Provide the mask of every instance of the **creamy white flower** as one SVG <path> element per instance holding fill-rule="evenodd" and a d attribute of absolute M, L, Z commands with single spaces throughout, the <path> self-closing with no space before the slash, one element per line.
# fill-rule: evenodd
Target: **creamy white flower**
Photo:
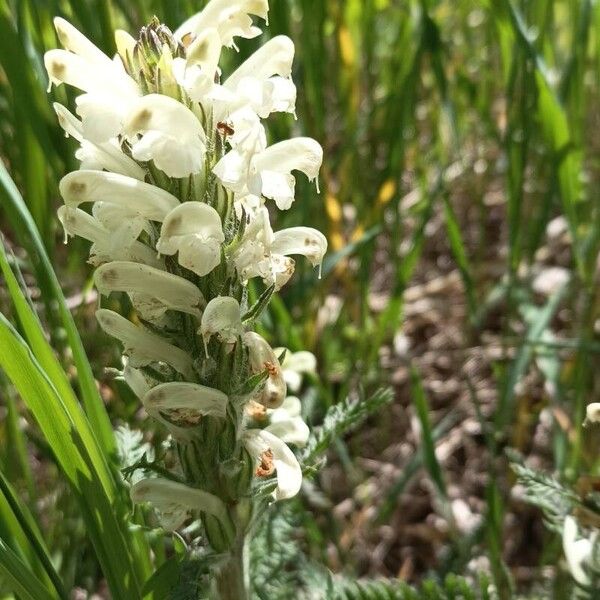
<path fill-rule="evenodd" d="M 124 261 L 115 261 L 103 265 L 94 272 L 94 281 L 101 294 L 108 295 L 113 291 L 127 292 L 130 296 L 134 305 L 139 311 L 142 318 L 149 319 L 155 319 L 161 316 L 168 310 L 175 310 L 201 317 L 199 305 L 204 304 L 204 299 L 199 289 L 189 281 L 183 278 L 165 271 L 134 262 Z"/>
<path fill-rule="evenodd" d="M 59 123 L 67 135 L 77 140 L 81 146 L 74 155 L 81 161 L 81 169 L 90 170 L 100 170 L 104 169 L 143 181 L 145 177 L 145 171 L 132 159 L 123 153 L 116 139 L 97 144 L 85 139 L 83 133 L 83 124 L 69 110 L 59 103 L 54 103 L 53 106 L 58 118 Z"/>
<path fill-rule="evenodd" d="M 225 418 L 228 399 L 227 395 L 216 389 L 197 384 L 184 382 L 171 382 L 161 384 L 149 390 L 144 396 L 142 401 L 148 414 L 161 421 L 174 426 L 177 430 L 184 429 L 198 425 L 202 416 L 206 415 L 221 418 Z"/>
<path fill-rule="evenodd" d="M 225 504 L 217 497 L 203 490 L 190 487 L 180 483 L 163 478 L 147 478 L 139 481 L 132 486 L 130 493 L 133 503 L 139 503 L 150 502 L 158 512 L 161 525 L 168 531 L 174 530 L 181 526 L 192 514 L 201 511 L 212 515 L 224 521 L 228 518 Z"/>
<path fill-rule="evenodd" d="M 268 408 L 276 408 L 280 406 L 285 398 L 287 389 L 279 361 L 273 350 L 266 340 L 256 332 L 248 331 L 243 336 L 243 342 L 248 349 L 249 362 L 252 373 L 256 374 L 267 371 L 267 378 L 263 387 L 258 391 L 254 398 L 258 402 Z"/>
<path fill-rule="evenodd" d="M 178 84 L 182 86 L 192 100 L 207 105 L 207 96 L 216 88 L 215 77 L 219 72 L 218 64 L 222 48 L 220 36 L 215 28 L 209 28 L 200 32 L 190 45 L 186 49 L 186 57 L 173 59 L 173 72 Z"/>
<path fill-rule="evenodd" d="M 150 221 L 142 216 L 137 212 L 125 206 L 102 201 L 92 203 L 92 215 L 96 219 L 108 230 L 113 232 L 123 228 L 122 243 L 126 245 L 137 239 L 144 230 L 152 241 L 154 237 L 154 229 Z M 125 235 L 125 231 L 130 232 Z"/>
<path fill-rule="evenodd" d="M 282 347 L 273 350 L 278 357 L 282 352 L 286 351 L 282 364 L 283 375 L 289 390 L 296 393 L 301 387 L 303 374 L 308 373 L 315 373 L 317 364 L 315 355 L 310 352 L 304 351 L 292 352 Z"/>
<path fill-rule="evenodd" d="M 192 379 L 194 375 L 191 357 L 183 350 L 167 342 L 162 336 L 152 333 L 142 326 L 137 326 L 116 312 L 106 309 L 99 309 L 96 313 L 96 317 L 103 330 L 108 334 L 120 340 L 124 347 L 124 354 L 128 355 L 130 363 L 133 367 L 145 366 L 155 362 L 163 362 L 168 364 L 188 379 Z"/>
<path fill-rule="evenodd" d="M 175 32 L 176 37 L 183 38 L 187 35 L 196 36 L 206 29 L 213 28 L 218 32 L 223 46 L 235 47 L 233 37 L 241 37 L 250 39 L 260 35 L 261 30 L 252 24 L 251 14 L 266 19 L 268 12 L 268 0 L 211 0 L 202 11 L 186 20 Z"/>
<path fill-rule="evenodd" d="M 159 253 L 173 256 L 177 251 L 179 264 L 200 276 L 208 275 L 221 261 L 221 245 L 225 240 L 220 217 L 216 210 L 207 204 L 198 202 L 187 202 L 178 206 L 167 215 L 161 229 L 161 235 L 156 246 Z"/>
<path fill-rule="evenodd" d="M 299 170 L 306 174 L 310 181 L 317 179 L 322 160 L 322 147 L 312 138 L 295 138 L 277 143 L 254 155 L 245 163 L 237 149 L 230 150 L 214 167 L 213 171 L 226 188 L 239 193 L 246 189 L 254 195 L 261 195 L 274 200 L 279 209 L 284 210 L 289 209 L 294 200 L 295 188 L 295 180 L 291 170 Z"/>
<path fill-rule="evenodd" d="M 577 521 L 571 516 L 566 516 L 563 529 L 563 549 L 570 573 L 577 583 L 585 586 L 591 583 L 590 578 L 583 567 L 590 561 L 595 541 L 595 536 L 590 539 L 583 538 L 577 539 L 579 535 Z"/>
<path fill-rule="evenodd" d="M 121 131 L 124 116 L 131 104 L 140 94 L 137 84 L 125 71 L 119 57 L 112 60 L 91 43 L 87 38 L 65 20 L 57 17 L 55 24 L 58 35 L 66 50 L 49 50 L 43 58 L 52 84 L 66 83 L 87 93 L 77 98 L 77 111 L 83 118 L 83 129 L 86 139 L 99 143 L 104 142 L 118 135 Z"/>
<path fill-rule="evenodd" d="M 119 205 L 150 220 L 162 221 L 171 210 L 180 204 L 178 199 L 174 196 L 162 189 L 135 179 L 118 174 L 99 171 L 79 170 L 68 174 L 61 179 L 59 186 L 60 192 L 67 206 L 75 208 L 83 203 L 90 202 L 104 201 Z"/>
<path fill-rule="evenodd" d="M 279 290 L 290 278 L 294 271 L 294 261 L 286 256 L 272 252 L 272 247 L 274 236 L 270 223 L 268 211 L 264 206 L 255 211 L 246 227 L 241 242 L 231 250 L 228 257 L 235 267 L 239 277 L 243 284 L 253 277 L 261 277 L 266 285 L 275 285 L 275 289 Z"/>
<path fill-rule="evenodd" d="M 97 219 L 80 209 L 71 208 L 63 205 L 58 210 L 58 217 L 65 231 L 65 235 L 79 236 L 93 243 L 90 252 L 90 262 L 95 265 L 114 260 L 129 260 L 146 264 L 158 268 L 164 268 L 164 264 L 152 249 L 131 237 L 137 230 L 137 224 L 132 233 L 130 221 L 124 221 L 118 229 L 110 230 L 103 226 Z"/>
<path fill-rule="evenodd" d="M 226 296 L 221 296 L 213 299 L 208 303 L 203 313 L 201 321 L 201 326 L 198 332 L 202 337 L 208 357 L 208 344 L 213 335 L 217 335 L 219 339 L 225 343 L 231 344 L 236 342 L 237 338 L 242 334 L 243 330 L 240 308 L 238 301 L 234 298 Z"/>
<path fill-rule="evenodd" d="M 198 173 L 203 169 L 206 150 L 206 135 L 200 122 L 191 110 L 177 100 L 161 94 L 149 94 L 139 99 L 125 119 L 124 131 L 132 145 L 132 154 L 135 159 L 142 161 L 153 160 L 156 166 L 169 176 L 179 178 Z"/>
<path fill-rule="evenodd" d="M 584 424 L 588 425 L 589 424 L 593 424 L 600 423 L 600 403 L 590 403 L 586 408 L 586 419 Z"/>
<path fill-rule="evenodd" d="M 324 256 L 327 250 L 327 241 L 325 237 L 322 233 L 315 229 L 307 227 L 293 227 L 278 231 L 274 235 L 271 250 L 274 253 L 282 255 L 303 255 L 310 261 L 312 265 L 321 267 Z"/>
<path fill-rule="evenodd" d="M 272 112 L 278 111 L 295 112 L 296 89 L 290 78 L 295 49 L 292 40 L 286 36 L 280 35 L 271 39 L 255 52 L 232 73 L 223 84 L 223 88 L 231 94 L 230 103 L 232 107 L 249 104 L 256 113 L 262 118 L 268 117 Z"/>
<path fill-rule="evenodd" d="M 267 462 L 272 461 L 277 477 L 277 488 L 274 493 L 275 499 L 280 500 L 288 499 L 296 495 L 301 488 L 302 480 L 302 473 L 301 468 L 294 454 L 284 442 L 276 436 L 266 430 L 250 429 L 243 433 L 243 442 L 250 455 L 256 459 L 259 464 L 266 460 Z"/>
<path fill-rule="evenodd" d="M 294 396 L 288 396 L 283 402 L 281 406 L 273 410 L 267 410 L 270 424 L 264 429 L 279 438 L 284 442 L 290 444 L 294 444 L 300 447 L 305 446 L 309 438 L 310 432 L 308 426 L 301 417 L 301 404 L 299 399 Z"/>
<path fill-rule="evenodd" d="M 122 356 L 123 370 L 121 374 L 122 378 L 137 398 L 141 400 L 156 382 L 143 373 L 143 371 L 130 366 L 128 357 Z"/>

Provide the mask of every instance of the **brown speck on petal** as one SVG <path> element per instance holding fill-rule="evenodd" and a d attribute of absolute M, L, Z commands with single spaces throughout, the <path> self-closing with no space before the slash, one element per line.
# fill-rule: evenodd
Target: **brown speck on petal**
<path fill-rule="evenodd" d="M 264 421 L 267 416 L 267 410 L 265 406 L 251 399 L 246 406 L 246 411 L 249 416 L 256 421 Z"/>
<path fill-rule="evenodd" d="M 273 474 L 275 469 L 273 461 L 273 451 L 269 448 L 262 453 L 260 457 L 260 463 L 255 472 L 258 477 L 267 477 Z"/>

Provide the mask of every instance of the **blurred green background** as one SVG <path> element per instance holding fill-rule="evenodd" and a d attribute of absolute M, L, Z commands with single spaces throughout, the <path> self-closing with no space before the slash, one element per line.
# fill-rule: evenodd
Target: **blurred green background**
<path fill-rule="evenodd" d="M 294 79 L 298 88 L 297 121 L 287 115 L 270 119 L 269 132 L 273 139 L 309 134 L 325 147 L 320 194 L 302 180 L 293 209 L 278 215 L 278 226 L 308 225 L 322 229 L 331 244 L 320 282 L 309 268 L 301 269 L 271 307 L 262 325 L 271 338 L 293 350 L 310 349 L 318 356 L 319 372 L 304 403 L 311 422 L 318 423 L 327 407 L 354 393 L 391 383 L 396 391 L 394 404 L 373 417 L 361 431 L 334 444 L 328 466 L 302 501 L 307 552 L 334 571 L 420 580 L 426 575 L 488 571 L 505 599 L 515 590 L 567 597 L 560 568 L 560 536 L 544 531 L 541 514 L 528 507 L 509 467 L 505 448 L 516 449 L 531 463 L 576 486 L 598 486 L 597 434 L 582 427 L 586 404 L 598 399 L 599 310 L 597 276 L 600 236 L 599 169 L 600 4 L 589 0 L 487 0 L 272 0 L 267 31 L 257 40 L 240 42 L 240 54 L 229 50 L 225 60 L 233 67 L 269 36 L 288 34 L 296 44 Z M 193 0 L 0 0 L 0 157 L 29 207 L 74 313 L 113 421 L 143 427 L 137 401 L 119 384 L 108 383 L 105 367 L 118 366 L 116 349 L 95 327 L 90 279 L 84 242 L 71 242 L 67 255 L 54 211 L 60 204 L 57 181 L 76 166 L 74 141 L 64 138 L 51 107 L 52 99 L 73 106 L 64 85 L 48 94 L 42 52 L 58 45 L 51 18 L 65 16 L 105 52 L 114 53 L 113 29 L 135 32 L 154 15 L 173 28 L 204 5 Z M 44 445 L 5 386 L 0 463 L 33 502 L 56 502 L 63 521 L 54 520 L 50 509 L 43 527 L 64 551 L 63 570 L 71 569 L 78 586 L 95 574 L 66 542 L 74 535 L 84 549 L 84 533 L 61 493 L 50 494 L 54 474 L 44 469 Z M 1 229 L 24 271 L 32 299 L 42 312 L 60 353 L 62 333 L 25 228 L 4 201 L 0 205 Z M 40 464 L 27 461 L 25 447 L 33 448 Z M 2 194 L 6 194 L 9 175 L 1 172 Z"/>

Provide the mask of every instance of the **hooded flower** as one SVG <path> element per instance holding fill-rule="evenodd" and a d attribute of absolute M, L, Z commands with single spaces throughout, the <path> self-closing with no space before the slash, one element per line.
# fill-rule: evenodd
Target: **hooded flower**
<path fill-rule="evenodd" d="M 151 161 L 168 176 L 179 178 L 198 173 L 203 169 L 206 150 L 206 135 L 200 122 L 191 110 L 179 101 L 161 94 L 150 94 L 138 99 L 123 124 L 125 134 L 132 144 L 132 156 L 139 161 Z"/>
<path fill-rule="evenodd" d="M 175 434 L 180 431 L 198 425 L 202 417 L 206 415 L 221 418 L 225 418 L 228 400 L 227 395 L 216 389 L 197 384 L 184 382 L 171 382 L 158 385 L 147 391 L 142 400 L 147 413 L 167 425 L 171 429 L 171 424 L 175 429 Z"/>
<path fill-rule="evenodd" d="M 134 214 L 138 214 L 147 219 L 157 221 L 163 221 L 168 213 L 180 204 L 178 199 L 168 192 L 150 184 L 119 174 L 100 171 L 81 170 L 70 173 L 63 177 L 59 185 L 60 192 L 67 206 L 75 208 L 83 203 L 103 201 L 118 205 Z"/>
<path fill-rule="evenodd" d="M 58 209 L 58 217 L 65 231 L 65 235 L 79 236 L 93 243 L 90 252 L 90 263 L 96 265 L 115 260 L 130 260 L 158 268 L 164 267 L 163 263 L 149 247 L 135 240 L 140 231 L 135 223 L 132 231 L 132 221 L 124 221 L 118 228 L 111 230 L 107 229 L 99 220 L 80 209 L 63 206 Z"/>
<path fill-rule="evenodd" d="M 216 496 L 200 489 L 191 487 L 165 478 L 147 478 L 139 481 L 132 486 L 130 493 L 133 503 L 139 503 L 150 502 L 158 512 L 160 524 L 168 531 L 172 531 L 182 526 L 187 519 L 195 513 L 204 512 L 212 515 L 225 522 L 227 517 L 225 504 Z"/>
<path fill-rule="evenodd" d="M 94 281 L 101 294 L 107 295 L 114 291 L 127 292 L 143 318 L 150 319 L 156 319 L 163 315 L 167 310 L 174 310 L 200 317 L 199 305 L 204 304 L 204 299 L 199 289 L 189 281 L 176 275 L 149 266 L 128 261 L 114 261 L 99 267 L 94 274 Z"/>
<path fill-rule="evenodd" d="M 251 370 L 255 375 L 266 371 L 267 377 L 263 387 L 260 389 L 254 399 L 261 404 L 269 408 L 278 408 L 282 403 L 286 394 L 286 386 L 280 364 L 277 357 L 268 343 L 264 338 L 255 332 L 250 331 L 243 334 L 243 341 L 248 350 L 248 354 Z"/>
<path fill-rule="evenodd" d="M 176 37 L 184 39 L 188 36 L 194 38 L 206 29 L 213 28 L 218 32 L 222 46 L 235 47 L 233 37 L 241 37 L 250 39 L 260 35 L 261 30 L 252 24 L 251 14 L 266 19 L 268 11 L 268 0 L 211 0 L 200 13 L 193 16 L 183 23 L 175 32 Z"/>
<path fill-rule="evenodd" d="M 208 275 L 221 261 L 221 245 L 225 240 L 220 217 L 216 210 L 206 204 L 195 202 L 185 202 L 170 212 L 165 219 L 161 229 L 161 235 L 155 248 L 162 254 L 173 255 L 178 252 L 179 264 L 200 276 Z"/>
<path fill-rule="evenodd" d="M 207 305 L 203 313 L 199 333 L 201 334 L 208 356 L 208 344 L 213 335 L 217 335 L 219 339 L 225 343 L 231 344 L 235 343 L 237 339 L 243 332 L 243 328 L 239 303 L 233 297 L 218 297 L 211 300 Z"/>
<path fill-rule="evenodd" d="M 596 537 L 594 534 L 591 539 L 583 538 L 577 539 L 579 535 L 577 521 L 571 516 L 566 516 L 563 529 L 563 549 L 571 575 L 576 582 L 583 586 L 590 585 L 591 581 L 589 576 L 586 571 L 585 566 L 588 565 L 591 559 Z"/>
<path fill-rule="evenodd" d="M 128 355 L 130 363 L 133 367 L 145 366 L 155 362 L 163 362 L 170 365 L 177 371 L 189 379 L 193 378 L 192 358 L 185 351 L 165 341 L 163 337 L 149 331 L 141 326 L 137 326 L 116 312 L 106 309 L 99 309 L 96 313 L 96 317 L 103 330 L 108 334 L 120 340 L 124 347 L 124 354 Z"/>
<path fill-rule="evenodd" d="M 83 124 L 67 109 L 59 103 L 54 103 L 53 106 L 58 118 L 59 123 L 67 136 L 71 136 L 79 142 L 81 146 L 75 155 L 81 162 L 81 169 L 88 170 L 107 170 L 143 181 L 145 177 L 145 171 L 132 159 L 123 153 L 116 139 L 97 144 L 85 139 L 83 132 Z"/>
<path fill-rule="evenodd" d="M 63 19 L 57 17 L 54 21 L 58 36 L 65 50 L 49 50 L 43 58 L 51 83 L 57 85 L 64 83 L 86 92 L 77 98 L 77 111 L 83 120 L 82 128 L 85 138 L 95 143 L 105 142 L 121 134 L 124 118 L 131 106 L 140 95 L 139 88 L 135 82 L 125 71 L 119 57 L 112 60 L 102 52 L 74 27 Z"/>
<path fill-rule="evenodd" d="M 299 398 L 292 396 L 288 396 L 283 402 L 280 407 L 273 410 L 266 410 L 270 423 L 264 430 L 280 438 L 283 442 L 301 447 L 306 445 L 310 435 L 309 428 L 301 416 L 301 404 Z"/>
<path fill-rule="evenodd" d="M 256 460 L 258 465 L 257 474 L 262 477 L 268 476 L 275 470 L 277 479 L 277 488 L 274 493 L 275 500 L 283 500 L 291 498 L 297 494 L 301 487 L 302 481 L 302 470 L 294 454 L 280 438 L 266 430 L 250 429 L 243 433 L 243 442 L 250 455 Z"/>
<path fill-rule="evenodd" d="M 248 163 L 240 160 L 240 153 L 234 149 L 226 154 L 217 164 L 213 170 L 224 186 L 236 192 L 241 192 L 245 189 L 257 196 L 261 195 L 274 200 L 279 209 L 286 210 L 290 208 L 294 200 L 295 188 L 295 180 L 292 170 L 301 170 L 311 181 L 316 179 L 322 162 L 322 147 L 313 139 L 300 137 L 277 143 L 252 156 Z"/>

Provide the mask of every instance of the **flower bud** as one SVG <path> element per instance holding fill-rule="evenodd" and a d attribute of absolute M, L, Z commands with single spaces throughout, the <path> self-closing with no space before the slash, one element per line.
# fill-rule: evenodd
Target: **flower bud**
<path fill-rule="evenodd" d="M 199 333 L 201 334 L 208 357 L 208 344 L 213 335 L 217 335 L 219 339 L 225 343 L 233 344 L 242 333 L 243 329 L 239 304 L 235 298 L 224 296 L 212 299 L 207 305 L 203 313 Z"/>

